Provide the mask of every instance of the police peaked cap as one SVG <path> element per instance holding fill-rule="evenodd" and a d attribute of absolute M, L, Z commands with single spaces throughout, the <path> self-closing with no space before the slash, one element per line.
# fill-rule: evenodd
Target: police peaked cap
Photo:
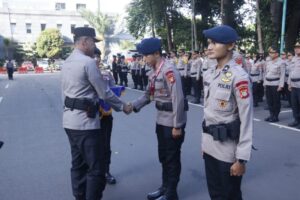
<path fill-rule="evenodd" d="M 300 42 L 295 42 L 297 43 L 293 46 L 296 47 L 300 47 Z"/>
<path fill-rule="evenodd" d="M 147 55 L 155 53 L 157 51 L 161 50 L 161 40 L 157 38 L 151 37 L 153 38 L 147 38 L 142 40 L 140 44 L 137 45 L 137 51 L 142 54 L 145 55 Z"/>
<path fill-rule="evenodd" d="M 96 37 L 95 29 L 88 27 L 78 27 L 76 28 L 75 28 L 73 32 L 74 36 L 74 38 L 77 38 L 85 36 L 87 37 L 91 37 L 93 38 L 95 42 L 97 42 L 102 41 Z"/>
<path fill-rule="evenodd" d="M 203 33 L 205 37 L 214 41 L 218 43 L 225 44 L 235 43 L 238 39 L 239 41 L 239 37 L 235 29 L 227 25 L 220 25 L 222 26 L 217 26 L 210 29 L 204 30 Z"/>

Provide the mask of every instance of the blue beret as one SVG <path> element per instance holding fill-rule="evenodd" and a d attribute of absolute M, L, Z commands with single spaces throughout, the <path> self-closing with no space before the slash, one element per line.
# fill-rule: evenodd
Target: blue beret
<path fill-rule="evenodd" d="M 144 55 L 146 55 L 154 53 L 159 50 L 161 49 L 161 40 L 157 38 L 146 38 L 148 39 L 143 39 L 140 44 L 137 45 L 137 48 L 138 52 Z"/>
<path fill-rule="evenodd" d="M 237 34 L 236 30 L 231 27 L 227 25 L 220 25 L 222 26 L 217 26 L 213 28 L 206 30 L 203 31 L 204 36 L 218 43 L 227 44 L 233 43 L 237 41 L 239 38 L 238 34 Z"/>

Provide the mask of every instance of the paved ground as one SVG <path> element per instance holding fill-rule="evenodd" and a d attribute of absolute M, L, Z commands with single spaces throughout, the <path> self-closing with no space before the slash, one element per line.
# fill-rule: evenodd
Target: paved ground
<path fill-rule="evenodd" d="M 0 75 L 0 137 L 5 143 L 0 152 L 0 200 L 72 200 L 69 174 L 70 162 L 70 151 L 68 141 L 61 125 L 62 110 L 59 73 L 54 74 L 26 75 L 15 75 L 15 81 L 8 81 L 5 75 Z M 262 106 L 255 110 L 255 130 L 254 141 L 258 151 L 253 152 L 252 161 L 247 164 L 248 172 L 245 176 L 243 184 L 244 200 L 300 200 L 300 134 L 299 130 L 286 127 L 287 123 L 291 120 L 291 113 L 289 109 L 285 109 L 280 115 L 280 123 L 274 124 L 267 123 L 262 120 L 267 114 Z M 114 186 L 107 186 L 104 196 L 104 200 L 144 200 L 147 192 L 156 189 L 160 183 L 160 168 L 157 156 L 157 144 L 154 132 L 154 126 L 155 110 L 154 105 L 148 105 L 140 113 L 127 116 L 122 113 L 114 113 L 114 125 L 112 143 L 112 172 L 117 178 L 118 184 Z M 201 106 L 191 105 L 188 114 L 187 134 L 182 149 L 182 173 L 179 190 L 180 200 L 209 200 L 205 180 L 204 165 L 200 154 L 201 132 L 201 124 L 203 113 Z M 142 92 L 128 89 L 122 98 L 129 100 L 137 98 Z"/>

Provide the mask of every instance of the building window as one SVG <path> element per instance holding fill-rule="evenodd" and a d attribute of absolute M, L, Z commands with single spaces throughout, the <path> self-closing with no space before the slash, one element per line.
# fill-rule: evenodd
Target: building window
<path fill-rule="evenodd" d="M 76 4 L 76 8 L 77 10 L 86 9 L 86 4 Z"/>
<path fill-rule="evenodd" d="M 62 24 L 57 24 L 57 29 L 60 30 L 62 29 Z"/>
<path fill-rule="evenodd" d="M 58 10 L 56 11 L 61 10 L 65 10 L 65 3 L 56 3 L 55 6 L 55 10 Z"/>
<path fill-rule="evenodd" d="M 31 23 L 26 23 L 26 32 L 27 34 L 31 34 L 32 30 L 31 29 Z"/>
<path fill-rule="evenodd" d="M 84 27 L 86 27 L 86 28 L 90 26 L 87 24 L 85 24 Z"/>
<path fill-rule="evenodd" d="M 46 24 L 41 24 L 41 31 L 44 31 L 46 28 Z"/>
<path fill-rule="evenodd" d="M 15 32 L 16 27 L 16 23 L 12 23 L 10 24 L 11 26 L 11 31 L 13 35 Z"/>
<path fill-rule="evenodd" d="M 75 24 L 71 24 L 71 33 L 73 33 L 76 26 Z"/>

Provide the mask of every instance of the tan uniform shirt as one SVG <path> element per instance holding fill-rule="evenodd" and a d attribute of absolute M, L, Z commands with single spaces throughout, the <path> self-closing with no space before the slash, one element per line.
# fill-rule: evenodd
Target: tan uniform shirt
<path fill-rule="evenodd" d="M 266 72 L 265 76 L 264 85 L 269 86 L 277 86 L 284 87 L 285 69 L 285 64 L 282 60 L 281 58 L 277 58 L 274 60 L 268 61 L 266 65 Z"/>
<path fill-rule="evenodd" d="M 99 98 L 103 99 L 111 105 L 115 110 L 120 111 L 123 109 L 124 102 L 123 102 L 117 97 L 114 94 L 110 89 L 107 83 L 103 78 L 97 66 L 95 60 L 85 55 L 79 49 L 75 49 L 69 57 L 67 58 L 62 67 L 61 76 L 62 84 L 62 88 L 63 102 L 66 96 L 72 98 L 85 99 L 89 99 L 95 102 L 98 102 Z M 99 117 L 97 114 L 95 118 L 88 118 L 85 111 L 75 109 L 71 111 L 70 109 L 65 107 L 63 114 L 63 127 L 65 128 L 77 130 L 91 130 L 100 128 Z"/>
<path fill-rule="evenodd" d="M 300 56 L 294 56 L 292 60 L 291 67 L 291 69 L 288 81 L 289 86 L 295 88 L 300 88 Z"/>
<path fill-rule="evenodd" d="M 154 101 L 165 102 L 171 102 L 173 107 L 173 112 L 161 111 L 157 111 L 156 123 L 160 125 L 171 127 L 179 128 L 183 126 L 186 122 L 187 118 L 186 111 L 184 111 L 184 98 L 182 88 L 180 75 L 178 71 L 172 63 L 165 61 L 164 65 L 162 66 L 161 70 L 156 79 L 155 84 Z M 144 95 L 139 98 L 132 103 L 135 109 L 139 110 L 146 105 L 151 102 L 150 95 L 151 82 L 156 73 L 152 70 L 149 75 L 149 83 L 145 92 Z"/>
<path fill-rule="evenodd" d="M 252 65 L 251 66 L 249 72 L 250 77 L 252 82 L 258 82 L 263 80 L 262 68 L 262 64 L 264 64 L 260 61 L 258 61 Z"/>
<path fill-rule="evenodd" d="M 199 80 L 201 75 L 202 65 L 202 60 L 199 58 L 192 60 L 191 63 L 191 68 L 190 73 L 191 77 L 196 78 L 196 80 Z"/>
<path fill-rule="evenodd" d="M 176 67 L 180 74 L 180 76 L 184 76 L 185 74 L 185 69 L 187 64 L 185 62 L 183 58 L 179 58 L 178 61 L 177 65 L 176 66 Z"/>
<path fill-rule="evenodd" d="M 202 133 L 202 151 L 222 161 L 233 163 L 238 159 L 249 160 L 252 146 L 253 126 L 253 104 L 251 86 L 249 75 L 232 59 L 223 69 L 219 70 L 213 68 L 208 70 L 203 78 L 204 80 L 204 119 L 206 123 L 206 126 L 213 125 L 230 123 L 239 118 L 241 122 L 240 129 L 240 134 L 239 141 L 228 140 L 223 142 L 215 141 L 212 136 L 206 133 Z"/>

